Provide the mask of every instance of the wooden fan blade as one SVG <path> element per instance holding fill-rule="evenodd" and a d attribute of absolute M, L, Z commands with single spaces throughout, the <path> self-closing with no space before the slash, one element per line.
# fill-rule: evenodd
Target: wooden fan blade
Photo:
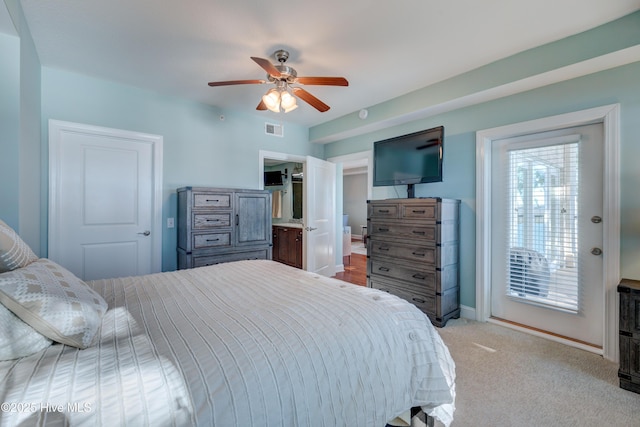
<path fill-rule="evenodd" d="M 268 83 L 264 80 L 260 80 L 256 79 L 257 80 L 243 80 L 225 81 L 213 82 L 209 82 L 208 85 L 212 87 L 219 86 L 233 85 L 250 84 L 261 84 Z"/>
<path fill-rule="evenodd" d="M 270 75 L 275 78 L 279 78 L 281 77 L 281 73 L 280 72 L 269 60 L 262 58 L 255 57 L 251 57 L 252 61 L 253 60 L 261 67 Z"/>
<path fill-rule="evenodd" d="M 256 106 L 256 110 L 262 111 L 267 110 L 267 107 L 263 101 L 261 100 L 257 107 Z"/>
<path fill-rule="evenodd" d="M 349 86 L 348 81 L 343 77 L 298 77 L 296 82 L 301 84 L 308 85 L 318 85 L 341 86 Z"/>
<path fill-rule="evenodd" d="M 329 111 L 330 107 L 314 96 L 305 90 L 304 89 L 295 87 L 296 88 L 292 88 L 294 94 L 321 112 Z"/>

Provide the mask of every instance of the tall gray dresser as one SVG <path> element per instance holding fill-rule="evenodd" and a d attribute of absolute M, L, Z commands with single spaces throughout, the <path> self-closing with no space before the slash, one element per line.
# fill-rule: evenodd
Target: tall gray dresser
<path fill-rule="evenodd" d="M 459 318 L 459 200 L 434 198 L 372 200 L 368 201 L 367 235 L 367 286 L 396 295 L 414 304 L 424 312 L 435 326 L 443 327 L 450 318 Z"/>
<path fill-rule="evenodd" d="M 271 195 L 269 191 L 199 187 L 184 187 L 177 190 L 178 200 L 178 226 L 177 233 L 178 269 L 185 269 L 233 261 L 253 259 L 272 259 L 271 222 Z"/>

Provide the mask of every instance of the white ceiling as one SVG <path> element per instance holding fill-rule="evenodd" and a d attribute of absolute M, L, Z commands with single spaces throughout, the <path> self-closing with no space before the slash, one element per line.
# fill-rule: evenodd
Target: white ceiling
<path fill-rule="evenodd" d="M 640 0 L 545 0 L 527 1 L 501 0 L 398 0 L 394 1 L 346 0 L 303 1 L 260 0 L 20 0 L 43 66 L 65 69 L 189 99 L 227 109 L 265 115 L 271 118 L 312 126 L 376 104 L 516 53 L 587 30 L 640 9 Z M 331 106 L 331 110 L 323 114 L 305 104 L 287 115 L 254 111 L 261 97 L 269 87 L 265 85 L 248 85 L 211 88 L 206 85 L 210 81 L 265 78 L 265 73 L 250 57 L 270 57 L 280 47 L 292 53 L 287 64 L 296 68 L 299 76 L 344 76 L 350 81 L 350 87 L 304 86 L 307 90 Z"/>

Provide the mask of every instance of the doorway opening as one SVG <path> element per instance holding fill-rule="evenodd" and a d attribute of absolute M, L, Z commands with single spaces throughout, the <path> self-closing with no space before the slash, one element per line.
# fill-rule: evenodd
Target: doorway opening
<path fill-rule="evenodd" d="M 345 270 L 356 267 L 351 265 L 354 256 L 366 256 L 366 238 L 367 200 L 372 199 L 372 150 L 329 158 L 328 161 L 342 165 L 342 188 L 338 195 L 338 206 L 342 205 L 343 225 L 343 262 Z"/>

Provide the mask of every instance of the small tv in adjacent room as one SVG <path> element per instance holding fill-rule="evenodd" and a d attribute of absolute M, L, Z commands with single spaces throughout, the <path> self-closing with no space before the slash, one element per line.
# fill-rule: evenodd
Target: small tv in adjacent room
<path fill-rule="evenodd" d="M 283 185 L 282 172 L 278 170 L 279 171 L 265 171 L 264 174 L 264 186 L 278 186 Z"/>
<path fill-rule="evenodd" d="M 374 142 L 373 151 L 374 155 L 373 170 L 373 186 L 382 186 L 408 185 L 408 198 L 414 197 L 414 185 L 420 183 L 441 182 L 443 177 L 442 163 L 443 157 L 444 126 L 437 127 L 393 138 Z"/>

